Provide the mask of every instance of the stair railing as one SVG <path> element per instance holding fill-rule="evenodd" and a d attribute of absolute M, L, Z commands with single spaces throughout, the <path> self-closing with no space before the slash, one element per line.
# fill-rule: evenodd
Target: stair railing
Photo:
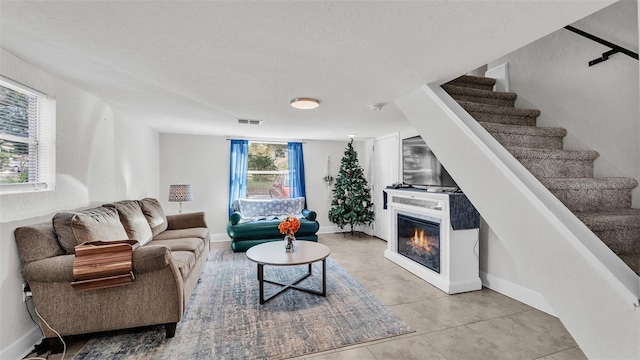
<path fill-rule="evenodd" d="M 612 43 L 601 38 L 576 28 L 572 26 L 565 26 L 565 30 L 566 29 L 580 35 L 593 41 L 597 42 L 610 48 L 611 50 L 604 52 L 601 57 L 593 60 L 589 61 L 588 65 L 591 66 L 608 60 L 610 56 L 620 52 L 633 58 L 637 60 L 639 59 L 638 53 L 629 50 L 618 45 Z"/>

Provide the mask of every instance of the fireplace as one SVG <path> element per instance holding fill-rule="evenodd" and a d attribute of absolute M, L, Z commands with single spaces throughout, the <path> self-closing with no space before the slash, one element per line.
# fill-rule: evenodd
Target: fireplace
<path fill-rule="evenodd" d="M 440 222 L 437 218 L 423 217 L 416 217 L 398 213 L 397 216 L 397 245 L 398 253 L 440 274 Z"/>
<path fill-rule="evenodd" d="M 460 204 L 464 204 L 460 198 L 465 196 L 459 193 L 434 193 L 416 190 L 384 189 L 388 194 L 388 205 L 391 223 L 389 227 L 392 231 L 393 238 L 389 239 L 385 253 L 385 257 L 405 269 L 449 294 L 478 290 L 482 287 L 479 272 L 478 236 L 479 216 L 474 208 L 470 211 L 462 211 Z M 469 221 L 473 212 L 478 216 L 477 223 Z"/>

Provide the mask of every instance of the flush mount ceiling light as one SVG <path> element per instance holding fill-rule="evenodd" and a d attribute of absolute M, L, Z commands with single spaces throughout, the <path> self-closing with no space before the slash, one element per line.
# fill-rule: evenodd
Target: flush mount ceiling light
<path fill-rule="evenodd" d="M 290 105 L 295 108 L 300 109 L 313 109 L 318 107 L 319 105 L 319 100 L 311 98 L 295 98 L 290 101 Z"/>
<path fill-rule="evenodd" d="M 381 103 L 378 103 L 370 105 L 370 109 L 373 111 L 380 111 L 385 104 Z"/>
<path fill-rule="evenodd" d="M 348 137 L 350 138 L 354 138 L 358 135 L 356 134 L 349 134 Z"/>

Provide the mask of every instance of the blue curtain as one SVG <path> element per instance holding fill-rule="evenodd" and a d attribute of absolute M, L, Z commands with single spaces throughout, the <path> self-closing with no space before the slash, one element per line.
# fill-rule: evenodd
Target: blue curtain
<path fill-rule="evenodd" d="M 248 156 L 249 146 L 247 140 L 231 140 L 230 157 L 229 186 L 229 215 L 231 215 L 233 211 L 232 205 L 234 200 L 246 197 L 247 187 L 248 163 Z"/>
<path fill-rule="evenodd" d="M 288 156 L 290 187 L 290 198 L 301 197 L 306 197 L 304 165 L 302 143 L 298 142 L 290 142 L 287 144 L 288 152 Z"/>

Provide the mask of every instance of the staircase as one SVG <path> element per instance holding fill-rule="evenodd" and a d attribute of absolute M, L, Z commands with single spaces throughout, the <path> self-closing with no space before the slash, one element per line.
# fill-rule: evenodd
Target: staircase
<path fill-rule="evenodd" d="M 631 192 L 639 183 L 633 178 L 593 178 L 593 162 L 600 155 L 595 151 L 575 151 L 563 150 L 563 137 L 567 135 L 566 129 L 553 127 L 536 127 L 536 120 L 540 114 L 540 110 L 515 108 L 514 104 L 517 94 L 494 92 L 495 79 L 464 75 L 441 86 L 445 91 L 455 100 L 475 119 L 594 233 L 636 273 L 640 275 L 640 209 L 631 208 Z"/>

